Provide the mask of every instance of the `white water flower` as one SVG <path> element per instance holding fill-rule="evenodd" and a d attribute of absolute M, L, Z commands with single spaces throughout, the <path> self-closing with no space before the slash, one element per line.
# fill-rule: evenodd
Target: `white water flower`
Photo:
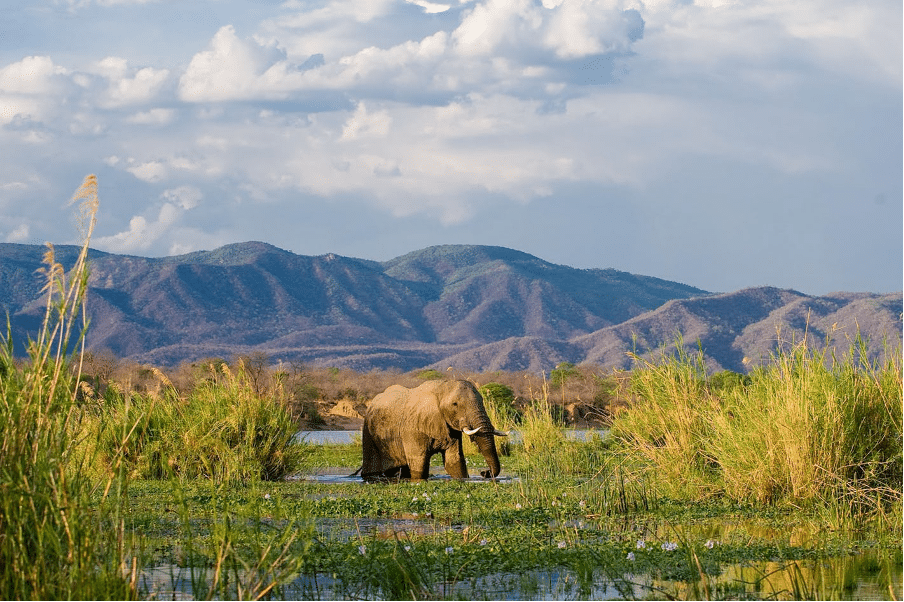
<path fill-rule="evenodd" d="M 632 561 L 636 560 L 635 559 L 635 555 L 634 552 L 629 552 L 627 555 L 627 560 Z"/>
<path fill-rule="evenodd" d="M 636 547 L 637 549 L 641 550 L 646 549 L 646 545 L 645 541 L 641 539 L 642 540 L 637 540 Z"/>
<path fill-rule="evenodd" d="M 579 503 L 579 507 L 583 509 L 586 508 L 586 501 L 582 500 Z"/>
<path fill-rule="evenodd" d="M 445 553 L 447 554 L 451 554 L 454 552 L 454 548 L 450 546 L 445 548 Z"/>
<path fill-rule="evenodd" d="M 271 499 L 271 497 L 269 493 L 265 493 L 263 497 L 267 500 Z"/>
<path fill-rule="evenodd" d="M 566 544 L 567 545 L 565 541 L 559 541 L 558 544 L 558 548 L 562 549 L 566 548 Z"/>
<path fill-rule="evenodd" d="M 523 506 L 519 503 L 516 503 L 515 508 L 517 509 L 521 509 L 522 507 Z"/>
<path fill-rule="evenodd" d="M 366 546 L 364 545 L 360 545 L 358 548 L 359 554 L 361 555 L 365 555 L 366 553 Z"/>
<path fill-rule="evenodd" d="M 716 545 L 716 542 L 711 539 L 710 539 L 704 544 L 706 548 L 711 549 Z"/>
<path fill-rule="evenodd" d="M 486 546 L 488 543 L 487 539 L 483 538 L 484 539 L 481 539 L 479 543 L 480 543 L 481 546 Z"/>
<path fill-rule="evenodd" d="M 661 549 L 665 551 L 674 551 L 678 549 L 678 544 L 673 542 L 667 542 L 662 544 Z"/>
<path fill-rule="evenodd" d="M 406 545 L 405 544 L 404 549 L 406 552 L 411 550 L 411 546 L 410 545 Z"/>

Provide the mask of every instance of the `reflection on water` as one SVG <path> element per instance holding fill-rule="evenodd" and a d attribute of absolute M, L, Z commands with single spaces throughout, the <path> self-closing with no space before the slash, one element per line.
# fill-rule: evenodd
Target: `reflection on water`
<path fill-rule="evenodd" d="M 331 474 L 335 469 L 326 469 L 315 475 L 305 475 L 301 480 L 333 484 L 356 483 L 362 483 L 366 482 L 360 476 L 344 474 Z M 477 476 L 472 476 L 467 479 L 459 479 L 458 482 L 479 483 L 510 483 L 518 480 L 518 477 L 500 476 L 495 479 L 488 479 Z M 443 481 L 453 481 L 452 477 L 446 474 L 434 474 L 429 477 L 428 482 Z M 387 479 L 387 482 L 399 480 L 399 479 Z M 341 469 L 347 472 L 348 469 Z M 401 479 L 406 481 L 409 479 Z"/>
<path fill-rule="evenodd" d="M 296 434 L 296 440 L 302 441 L 312 444 L 351 444 L 360 443 L 361 437 L 361 430 L 350 430 L 323 430 L 321 431 L 301 431 Z M 593 436 L 605 437 L 609 431 L 605 429 L 564 429 L 563 431 L 567 439 L 581 441 L 585 441 Z M 516 443 L 521 440 L 521 434 L 516 430 L 509 432 L 509 441 Z"/>
<path fill-rule="evenodd" d="M 720 562 L 719 547 L 740 542 L 775 541 L 794 547 L 820 535 L 805 527 L 780 531 L 745 521 L 730 523 L 706 521 L 697 524 L 677 526 L 660 523 L 627 524 L 623 527 L 650 544 L 643 553 L 639 544 L 630 563 L 620 554 L 610 556 L 589 551 L 591 561 L 581 571 L 558 566 L 545 566 L 517 573 L 499 571 L 472 577 L 457 577 L 463 567 L 456 556 L 448 556 L 446 576 L 422 574 L 423 597 L 444 599 L 533 600 L 731 599 L 797 600 L 802 599 L 882 600 L 903 598 L 901 553 L 870 549 L 838 557 L 794 559 L 756 558 L 740 562 Z M 393 516 L 348 518 L 318 518 L 314 524 L 316 539 L 341 545 L 353 540 L 397 542 L 400 547 L 423 536 L 460 541 L 474 525 L 437 520 L 428 512 L 414 512 Z M 353 571 L 348 576 L 330 572 L 306 572 L 295 575 L 273 592 L 276 598 L 309 600 L 396 599 L 392 592 L 382 591 L 379 580 L 362 583 Z M 139 580 L 141 590 L 154 599 L 193 599 L 198 587 L 204 597 L 214 577 L 212 568 L 188 568 L 170 563 L 144 569 Z M 225 585 L 234 588 L 242 581 L 260 583 L 258 574 L 233 566 L 233 580 Z M 666 559 L 658 552 L 661 541 L 679 541 L 678 549 Z M 322 482 L 336 482 L 349 476 L 324 474 Z M 653 563 L 641 561 L 646 553 Z M 688 542 L 698 542 L 690 550 Z"/>
<path fill-rule="evenodd" d="M 588 573 L 578 574 L 567 569 L 551 567 L 516 574 L 500 572 L 469 579 L 448 579 L 430 584 L 429 597 L 443 599 L 529 600 L 732 599 L 762 599 L 785 600 L 810 599 L 871 600 L 902 599 L 901 565 L 880 561 L 875 551 L 867 551 L 854 557 L 785 561 L 765 560 L 726 565 L 716 574 L 707 574 L 694 581 L 669 580 L 655 574 L 613 571 L 612 567 L 598 567 Z M 321 573 L 299 575 L 277 591 L 278 598 L 290 600 L 329 600 L 358 599 L 363 592 L 371 599 L 386 598 L 379 590 L 362 592 L 360 582 L 343 582 L 341 575 Z M 164 564 L 145 570 L 140 579 L 141 588 L 155 599 L 192 600 L 193 584 L 204 586 L 212 576 L 211 569 L 190 569 L 171 564 Z M 337 519 L 325 519 L 318 531 L 338 540 L 337 529 L 347 529 L 346 540 L 359 538 L 362 530 L 379 532 L 377 537 L 392 538 L 403 532 L 428 534 L 437 529 L 437 524 L 407 519 L 395 519 L 391 526 L 388 521 L 360 520 L 343 527 Z M 246 571 L 241 570 L 235 575 L 241 579 Z"/>

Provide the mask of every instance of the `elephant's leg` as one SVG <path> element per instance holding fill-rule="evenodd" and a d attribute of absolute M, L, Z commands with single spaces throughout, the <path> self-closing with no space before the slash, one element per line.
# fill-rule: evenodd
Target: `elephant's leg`
<path fill-rule="evenodd" d="M 362 430 L 362 465 L 361 474 L 362 478 L 381 476 L 384 470 L 382 454 L 367 425 Z"/>
<path fill-rule="evenodd" d="M 452 447 L 444 451 L 444 464 L 446 471 L 452 478 L 461 479 L 467 479 L 469 476 L 467 471 L 465 458 L 463 452 L 461 439 L 458 439 Z"/>
<path fill-rule="evenodd" d="M 414 442 L 405 442 L 405 453 L 407 458 L 410 471 L 410 478 L 413 480 L 425 480 L 429 478 L 429 462 L 431 455 L 425 447 Z"/>

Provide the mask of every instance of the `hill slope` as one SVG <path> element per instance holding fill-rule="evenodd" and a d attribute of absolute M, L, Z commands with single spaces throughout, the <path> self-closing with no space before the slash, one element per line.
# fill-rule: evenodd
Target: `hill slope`
<path fill-rule="evenodd" d="M 429 365 L 479 370 L 512 369 L 547 370 L 560 361 L 589 362 L 625 367 L 627 349 L 645 353 L 673 342 L 678 331 L 689 341 L 701 340 L 712 366 L 744 370 L 744 358 L 760 358 L 772 348 L 776 327 L 800 333 L 809 311 L 811 336 L 843 336 L 837 325 L 859 324 L 861 331 L 877 340 L 884 336 L 900 341 L 901 294 L 882 295 L 843 293 L 820 298 L 765 287 L 717 296 L 683 284 L 606 269 L 583 270 L 552 264 L 525 253 L 500 247 L 456 245 L 429 247 L 383 263 L 328 254 L 320 257 L 300 256 L 263 243 L 249 242 L 174 257 L 144 258 L 91 251 L 88 348 L 165 366 L 211 356 L 229 357 L 260 350 L 275 359 L 348 367 L 413 369 Z M 42 315 L 39 269 L 44 247 L 0 243 L 0 305 L 9 313 L 19 350 L 28 333 L 34 333 Z M 57 260 L 69 267 L 78 251 L 73 247 L 56 247 Z"/>

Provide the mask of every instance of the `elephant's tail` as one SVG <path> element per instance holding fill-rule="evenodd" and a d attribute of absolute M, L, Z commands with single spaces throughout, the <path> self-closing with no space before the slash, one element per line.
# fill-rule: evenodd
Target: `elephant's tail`
<path fill-rule="evenodd" d="M 359 472 L 360 474 L 363 468 L 363 463 L 356 471 L 349 475 L 347 476 L 349 477 L 353 477 L 358 476 Z"/>

